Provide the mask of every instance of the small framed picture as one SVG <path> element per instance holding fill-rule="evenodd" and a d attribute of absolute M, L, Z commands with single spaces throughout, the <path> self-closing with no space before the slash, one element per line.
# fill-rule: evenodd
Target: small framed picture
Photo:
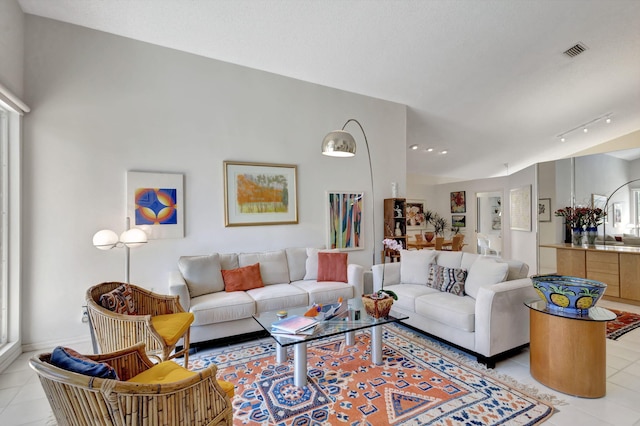
<path fill-rule="evenodd" d="M 614 226 L 619 226 L 622 221 L 622 204 L 619 202 L 614 202 L 612 206 L 613 227 Z"/>
<path fill-rule="evenodd" d="M 452 227 L 461 228 L 465 228 L 466 226 L 466 216 L 464 215 L 452 215 L 451 220 L 451 225 Z"/>
<path fill-rule="evenodd" d="M 551 222 L 551 198 L 540 198 L 538 201 L 538 218 L 539 222 Z"/>
<path fill-rule="evenodd" d="M 465 191 L 459 191 L 450 193 L 451 207 L 451 213 L 466 213 L 466 206 Z"/>

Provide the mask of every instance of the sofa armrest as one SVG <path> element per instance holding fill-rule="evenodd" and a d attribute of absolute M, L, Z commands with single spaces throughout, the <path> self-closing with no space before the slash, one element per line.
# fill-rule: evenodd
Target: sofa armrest
<path fill-rule="evenodd" d="M 475 310 L 475 352 L 488 357 L 492 356 L 528 343 L 529 339 L 529 310 L 524 304 L 525 302 L 538 299 L 530 278 L 523 278 L 504 282 L 480 288 L 477 296 Z"/>
<path fill-rule="evenodd" d="M 363 294 L 364 290 L 364 279 L 363 277 L 364 273 L 364 269 L 361 265 L 353 264 L 349 264 L 347 271 L 347 279 L 349 284 L 355 287 L 355 293 L 354 297 L 359 297 Z"/>
<path fill-rule="evenodd" d="M 170 294 L 179 296 L 179 301 L 184 310 L 188 312 L 190 309 L 190 296 L 188 288 L 186 282 L 179 271 L 172 271 L 169 280 L 169 292 Z"/>
<path fill-rule="evenodd" d="M 396 263 L 377 264 L 372 266 L 373 280 L 373 291 L 374 293 L 382 289 L 383 284 L 388 285 L 400 284 L 400 262 L 394 262 Z"/>

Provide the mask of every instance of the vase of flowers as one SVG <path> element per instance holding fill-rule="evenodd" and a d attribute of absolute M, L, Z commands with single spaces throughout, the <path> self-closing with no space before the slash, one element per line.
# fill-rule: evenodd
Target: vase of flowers
<path fill-rule="evenodd" d="M 572 245 L 573 245 L 577 246 L 582 245 L 583 235 L 583 228 L 581 227 L 574 227 L 572 230 Z"/>

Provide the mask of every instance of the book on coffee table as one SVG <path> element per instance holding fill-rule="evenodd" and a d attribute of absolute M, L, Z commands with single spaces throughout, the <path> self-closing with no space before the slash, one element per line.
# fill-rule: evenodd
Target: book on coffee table
<path fill-rule="evenodd" d="M 277 330 L 282 333 L 282 332 L 290 334 L 298 334 L 303 331 L 315 326 L 318 322 L 313 317 L 300 316 L 296 315 L 277 321 L 272 324 L 272 329 Z"/>

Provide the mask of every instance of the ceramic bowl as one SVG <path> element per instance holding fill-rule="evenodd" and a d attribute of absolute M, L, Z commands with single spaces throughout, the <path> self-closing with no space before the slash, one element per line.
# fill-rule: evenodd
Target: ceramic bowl
<path fill-rule="evenodd" d="M 583 315 L 587 315 L 589 308 L 595 305 L 605 292 L 607 285 L 601 282 L 577 277 L 550 274 L 532 276 L 533 285 L 540 298 L 547 302 L 547 307 L 551 310 L 566 312 L 572 314 Z"/>

